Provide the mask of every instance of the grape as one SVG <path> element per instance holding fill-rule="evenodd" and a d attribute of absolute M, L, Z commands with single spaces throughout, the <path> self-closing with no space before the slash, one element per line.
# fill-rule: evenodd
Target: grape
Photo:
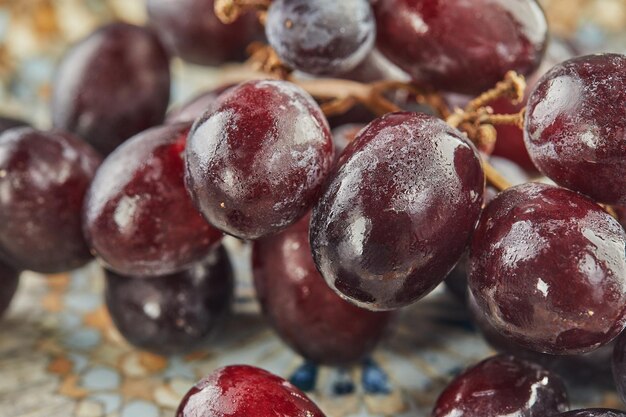
<path fill-rule="evenodd" d="M 591 351 L 607 343 L 620 333 L 626 324 L 626 255 L 624 251 L 626 234 L 617 221 L 591 200 L 579 194 L 559 187 L 530 183 L 511 188 L 499 194 L 484 211 L 471 243 L 469 287 L 481 311 L 498 331 L 525 347 L 541 352 L 555 354 L 571 354 Z"/>
<path fill-rule="evenodd" d="M 283 379 L 259 368 L 243 365 L 233 365 L 218 369 L 195 385 L 186 395 L 182 401 L 176 413 L 176 417 L 215 417 L 219 416 L 238 417 L 250 417 L 254 416 L 273 417 L 326 417 L 319 409 L 306 395 L 291 384 Z"/>
<path fill-rule="evenodd" d="M 379 0 L 374 6 L 378 31 L 377 46 L 391 61 L 410 74 L 414 81 L 426 87 L 468 94 L 477 94 L 489 88 L 502 79 L 507 71 L 514 70 L 524 75 L 529 75 L 538 68 L 546 47 L 547 33 L 547 22 L 542 10 L 535 0 L 455 0 L 449 1 L 427 0 Z"/>
<path fill-rule="evenodd" d="M 545 354 L 526 349 L 500 333 L 492 326 L 478 307 L 474 298 L 470 294 L 467 298 L 467 305 L 474 323 L 489 344 L 498 351 L 513 355 L 519 358 L 540 364 L 549 370 L 562 377 L 567 385 L 571 385 L 575 388 L 582 385 L 584 387 L 590 383 L 610 387 L 613 383 L 610 379 L 610 360 L 613 349 L 613 343 L 601 347 L 592 352 L 580 355 L 563 355 L 557 356 Z"/>
<path fill-rule="evenodd" d="M 169 58 L 164 48 L 154 33 L 147 29 L 121 23 L 115 23 L 101 28 L 71 48 L 62 61 L 58 69 L 53 87 L 51 110 L 54 126 L 73 132 L 89 142 L 103 154 L 107 154 L 124 141 L 137 133 L 162 122 L 168 105 L 170 90 Z"/>
<path fill-rule="evenodd" d="M 618 410 L 604 409 L 597 408 L 595 409 L 588 409 L 576 410 L 563 413 L 559 414 L 553 417 L 626 417 L 626 413 L 622 411 Z"/>
<path fill-rule="evenodd" d="M 68 133 L 61 131 L 42 132 L 29 128 L 15 128 L 7 131 L 0 136 L 0 229 L 0 257 L 18 269 L 26 269 L 43 273 L 55 273 L 77 268 L 92 259 L 84 239 L 81 227 L 81 211 L 85 193 L 101 161 L 99 155 L 83 141 Z"/>
<path fill-rule="evenodd" d="M 531 94 L 527 108 L 525 127 L 525 142 L 532 159 L 539 170 L 558 184 L 586 194 L 599 201 L 611 204 L 626 204 L 626 56 L 614 54 L 601 54 L 576 58 L 559 64 L 543 76 Z"/>
<path fill-rule="evenodd" d="M 10 266 L 0 260 L 0 319 L 7 309 L 13 297 L 17 290 L 19 281 L 19 272 Z"/>
<path fill-rule="evenodd" d="M 551 38 L 548 45 L 544 59 L 538 70 L 533 75 L 528 78 L 526 92 L 521 104 L 512 104 L 509 99 L 500 98 L 489 103 L 496 114 L 513 114 L 519 112 L 526 104 L 530 93 L 539 80 L 542 75 L 561 62 L 571 58 L 575 54 L 567 44 L 557 39 Z M 524 143 L 524 131 L 513 125 L 495 125 L 498 140 L 497 140 L 493 151 L 493 155 L 504 157 L 515 162 L 529 172 L 536 172 L 537 170 L 530 157 Z"/>
<path fill-rule="evenodd" d="M 343 300 L 328 287 L 317 270 L 313 261 L 308 240 L 308 225 L 309 221 L 308 216 L 294 225 L 278 234 L 254 242 L 253 251 L 253 262 L 254 280 L 258 296 L 266 316 L 284 341 L 305 358 L 315 363 L 338 365 L 348 364 L 361 359 L 373 349 L 381 338 L 392 316 L 387 312 L 373 312 L 361 309 Z"/>
<path fill-rule="evenodd" d="M 196 122 L 190 135 L 187 149 L 186 174 L 187 187 L 197 206 L 209 222 L 225 232 L 244 239 L 254 239 L 283 229 L 301 218 L 317 199 L 325 180 L 333 165 L 333 145 L 328 125 L 319 107 L 305 91 L 285 81 L 251 81 L 232 88 L 220 97 L 214 111 L 206 114 Z"/>
<path fill-rule="evenodd" d="M 25 127 L 29 124 L 21 120 L 9 117 L 0 116 L 0 134 L 3 133 L 7 130 L 18 127 Z"/>
<path fill-rule="evenodd" d="M 531 362 L 524 361 L 508 355 L 499 355 L 487 359 L 470 368 L 453 380 L 438 398 L 431 417 L 458 416 L 468 417 L 547 416 L 565 411 L 570 407 L 564 384 L 558 377 L 540 366 Z"/>
<path fill-rule="evenodd" d="M 223 24 L 214 13 L 214 0 L 148 0 L 147 9 L 150 22 L 157 31 L 169 49 L 186 61 L 202 65 L 218 65 L 226 61 L 239 60 L 245 58 L 245 50 L 248 44 L 262 37 L 262 30 L 254 13 L 247 13 L 231 24 Z"/>
<path fill-rule="evenodd" d="M 119 275 L 111 271 L 106 270 L 106 284 L 105 297 L 108 310 L 115 325 L 122 335 L 132 344 L 142 349 L 165 355 L 188 352 L 201 347 L 215 331 L 216 327 L 222 323 L 230 307 L 233 291 L 233 271 L 226 252 L 221 246 L 216 249 L 204 260 L 181 272 L 173 274 L 145 279 Z"/>
<path fill-rule="evenodd" d="M 311 222 L 310 239 L 315 262 L 328 284 L 344 298 L 362 307 L 374 310 L 386 310 L 402 307 L 424 296 L 440 283 L 462 255 L 481 210 L 484 177 L 477 152 L 461 133 L 435 117 L 414 113 L 393 113 L 375 120 L 365 128 L 344 152 L 324 194 L 313 210 Z"/>
<path fill-rule="evenodd" d="M 169 111 L 166 117 L 166 123 L 169 124 L 184 122 L 192 123 L 206 113 L 206 112 L 211 110 L 220 95 L 233 86 L 231 83 L 227 85 L 224 85 L 197 95 L 180 106 Z"/>
<path fill-rule="evenodd" d="M 184 166 L 183 155 L 190 124 L 184 123 L 149 129 L 127 141 L 107 158 L 98 171 L 86 199 L 84 213 L 84 230 L 90 246 L 107 267 L 121 274 L 141 277 L 170 274 L 185 269 L 206 256 L 222 235 L 218 230 L 209 225 L 195 208 L 184 187 Z"/>
<path fill-rule="evenodd" d="M 291 67 L 309 73 L 319 75 L 337 75 L 354 69 L 372 51 L 376 35 L 376 28 L 373 13 L 368 0 L 274 0 L 268 10 L 266 25 L 266 35 L 270 44 L 277 53 L 281 60 Z"/>

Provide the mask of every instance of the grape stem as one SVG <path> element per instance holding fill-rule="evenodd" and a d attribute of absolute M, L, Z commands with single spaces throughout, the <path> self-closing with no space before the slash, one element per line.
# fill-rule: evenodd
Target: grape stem
<path fill-rule="evenodd" d="M 244 13 L 250 11 L 256 11 L 259 15 L 260 20 L 264 23 L 266 12 L 271 3 L 271 0 L 216 0 L 214 4 L 215 15 L 225 24 L 233 23 L 236 20 Z"/>
<path fill-rule="evenodd" d="M 497 134 L 494 125 L 511 124 L 522 128 L 525 110 L 515 114 L 497 115 L 487 105 L 497 98 L 504 97 L 514 102 L 522 101 L 525 88 L 525 79 L 514 72 L 507 73 L 504 80 L 469 103 L 465 109 L 456 109 L 452 113 L 439 93 L 423 91 L 414 84 L 397 81 L 380 81 L 367 84 L 349 80 L 329 78 L 301 79 L 294 76 L 292 69 L 282 63 L 274 50 L 268 45 L 254 43 L 248 48 L 251 55 L 248 65 L 231 67 L 222 72 L 228 75 L 222 80 L 226 85 L 254 79 L 272 78 L 286 80 L 301 87 L 318 100 L 322 102 L 321 107 L 327 117 L 343 114 L 358 104 L 362 104 L 375 114 L 381 116 L 388 113 L 405 111 L 401 107 L 386 98 L 385 94 L 395 90 L 403 90 L 413 95 L 417 102 L 430 105 L 449 124 L 465 133 L 480 151 L 490 155 L 496 142 Z M 499 191 L 507 189 L 511 184 L 492 166 L 483 159 L 483 167 L 487 181 Z M 216 2 L 216 6 L 226 4 L 262 3 L 264 0 L 223 0 Z"/>

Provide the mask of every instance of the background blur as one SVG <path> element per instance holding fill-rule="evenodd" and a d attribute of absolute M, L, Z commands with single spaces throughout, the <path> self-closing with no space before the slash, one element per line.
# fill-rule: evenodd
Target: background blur
<path fill-rule="evenodd" d="M 33 121 L 40 127 L 47 127 L 48 119 L 46 104 L 50 93 L 50 81 L 54 72 L 55 64 L 67 45 L 86 35 L 105 21 L 122 20 L 134 23 L 143 23 L 145 19 L 145 0 L 0 0 L 0 112 L 21 117 Z M 626 53 L 626 0 L 540 0 L 546 10 L 553 34 L 569 40 L 580 53 L 607 51 Z M 185 66 L 177 60 L 174 65 L 175 79 L 173 100 L 179 101 L 205 86 L 212 86 L 216 81 L 216 71 Z M 184 84 L 177 82 L 182 78 L 186 79 Z"/>

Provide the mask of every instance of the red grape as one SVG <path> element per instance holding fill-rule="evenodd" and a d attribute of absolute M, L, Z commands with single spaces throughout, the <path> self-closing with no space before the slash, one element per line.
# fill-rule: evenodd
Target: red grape
<path fill-rule="evenodd" d="M 245 57 L 245 48 L 252 42 L 260 38 L 262 34 L 262 30 L 254 13 L 246 13 L 233 23 L 225 24 L 218 19 L 214 12 L 214 0 L 148 0 L 147 7 L 150 23 L 157 31 L 170 50 L 188 62 L 203 65 L 218 65 L 226 61 L 239 60 Z"/>
<path fill-rule="evenodd" d="M 84 230 L 91 247 L 109 268 L 123 275 L 140 276 L 164 275 L 180 271 L 205 257 L 223 234 L 209 225 L 195 208 L 184 187 L 184 150 L 190 125 L 183 123 L 147 130 L 126 142 L 106 159 L 98 171 L 86 199 L 84 213 Z"/>
<path fill-rule="evenodd" d="M 547 34 L 547 22 L 542 10 L 535 0 L 380 0 L 374 5 L 378 31 L 377 46 L 391 61 L 410 74 L 413 79 L 420 84 L 442 90 L 470 94 L 477 94 L 489 88 L 502 79 L 507 71 L 514 70 L 524 75 L 529 75 L 538 68 L 546 46 Z"/>
<path fill-rule="evenodd" d="M 534 362 L 539 364 L 563 378 L 567 386 L 571 384 L 575 388 L 582 385 L 583 387 L 590 383 L 600 384 L 609 388 L 612 384 L 610 373 L 611 355 L 613 351 L 613 344 L 608 344 L 592 352 L 578 355 L 561 355 L 557 356 L 541 353 L 524 348 L 495 329 L 478 307 L 475 300 L 470 293 L 467 298 L 467 306 L 472 317 L 472 321 L 489 344 L 498 351 L 513 355 L 518 358 Z"/>
<path fill-rule="evenodd" d="M 313 210 L 310 235 L 312 249 L 316 265 L 330 286 L 343 297 L 362 307 L 374 310 L 394 309 L 411 303 L 424 296 L 440 283 L 462 255 L 481 210 L 484 178 L 477 152 L 461 133 L 435 117 L 416 113 L 392 113 L 376 120 L 367 126 L 344 152 L 324 194 Z"/>
<path fill-rule="evenodd" d="M 373 13 L 368 0 L 273 0 L 269 8 L 266 23 L 266 35 L 271 45 L 283 62 L 293 68 L 309 73 L 320 75 L 336 75 L 352 70 L 362 61 L 373 48 L 376 35 L 376 28 Z"/>
<path fill-rule="evenodd" d="M 253 243 L 253 262 L 254 280 L 258 296 L 266 316 L 283 340 L 306 359 L 315 363 L 342 365 L 357 361 L 369 353 L 376 345 L 383 335 L 391 318 L 391 314 L 387 312 L 373 312 L 359 308 L 344 300 L 328 287 L 316 268 L 312 258 L 308 237 L 308 216 L 294 225 L 278 234 L 264 238 Z"/>
<path fill-rule="evenodd" d="M 273 417 L 325 417 L 316 405 L 302 392 L 287 381 L 266 371 L 255 367 L 243 365 L 234 365 L 218 369 L 195 385 L 186 395 L 182 401 L 176 413 L 176 417 L 250 417 L 254 416 Z"/>
<path fill-rule="evenodd" d="M 333 163 L 333 146 L 329 127 L 318 105 L 303 89 L 284 81 L 250 81 L 229 90 L 220 97 L 214 109 L 197 121 L 189 137 L 186 164 L 186 179 L 188 188 L 197 206 L 209 222 L 225 232 L 241 238 L 254 239 L 281 230 L 301 218 L 315 202 Z"/>
<path fill-rule="evenodd" d="M 0 256 L 15 267 L 43 273 L 55 273 L 77 268 L 91 259 L 91 255 L 83 237 L 81 225 L 81 214 L 84 196 L 101 160 L 99 156 L 88 144 L 71 134 L 60 131 L 41 132 L 30 128 L 15 128 L 7 131 L 0 136 L 0 229 Z"/>
<path fill-rule="evenodd" d="M 0 318 L 7 309 L 18 287 L 19 279 L 19 272 L 10 266 L 6 264 L 0 259 Z"/>
<path fill-rule="evenodd" d="M 500 355 L 487 359 L 472 367 L 454 379 L 438 398 L 432 417 L 449 417 L 453 416 L 474 417 L 494 417 L 517 416 L 523 417 L 548 416 L 565 411 L 570 407 L 565 387 L 558 377 L 539 365 L 507 355 Z"/>
<path fill-rule="evenodd" d="M 527 79 L 527 87 L 523 102 L 517 105 L 512 104 L 510 100 L 501 98 L 489 103 L 496 114 L 511 114 L 519 112 L 526 104 L 530 93 L 539 80 L 542 75 L 548 71 L 554 66 L 565 60 L 572 58 L 575 54 L 568 45 L 557 39 L 551 38 L 548 44 L 545 57 L 539 68 L 532 76 Z M 529 155 L 524 142 L 524 131 L 517 126 L 511 125 L 496 125 L 497 139 L 492 155 L 500 156 L 515 162 L 525 169 L 531 172 L 536 172 L 537 170 Z"/>
<path fill-rule="evenodd" d="M 469 286 L 481 311 L 498 331 L 525 347 L 541 352 L 556 354 L 571 354 L 591 351 L 607 343 L 620 333 L 626 324 L 626 259 L 626 234 L 617 221 L 591 200 L 577 193 L 559 187 L 530 183 L 511 188 L 499 194 L 485 209 L 474 235 L 471 247 Z"/>
<path fill-rule="evenodd" d="M 598 54 L 572 59 L 559 64 L 543 76 L 531 94 L 527 108 L 525 128 L 525 142 L 534 163 L 545 175 L 561 185 L 586 194 L 599 201 L 611 204 L 626 204 L 626 56 L 615 54 Z"/>
<path fill-rule="evenodd" d="M 124 141 L 137 133 L 163 122 L 170 96 L 170 76 L 168 55 L 155 34 L 151 30 L 122 23 L 115 23 L 101 28 L 71 48 L 60 64 L 53 87 L 51 110 L 54 126 L 73 132 L 89 142 L 101 153 L 107 154 Z"/>
<path fill-rule="evenodd" d="M 206 259 L 181 272 L 173 274 L 145 279 L 119 275 L 111 271 L 106 271 L 106 286 L 105 295 L 107 308 L 116 327 L 129 342 L 140 348 L 160 354 L 185 353 L 202 346 L 222 322 L 230 306 L 233 292 L 233 271 L 227 254 L 223 247 L 218 247 Z"/>

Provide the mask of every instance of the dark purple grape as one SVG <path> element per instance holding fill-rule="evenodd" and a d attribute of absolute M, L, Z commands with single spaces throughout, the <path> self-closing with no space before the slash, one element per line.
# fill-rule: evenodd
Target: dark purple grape
<path fill-rule="evenodd" d="M 221 232 L 209 225 L 195 208 L 184 187 L 184 151 L 190 124 L 184 123 L 149 129 L 126 142 L 108 157 L 99 169 L 86 198 L 84 212 L 84 231 L 90 246 L 107 267 L 123 275 L 138 276 L 152 276 L 170 274 L 187 268 L 205 257 L 222 236 Z"/>
<path fill-rule="evenodd" d="M 489 88 L 502 79 L 507 71 L 514 70 L 524 75 L 529 75 L 538 68 L 546 47 L 548 29 L 546 19 L 540 7 L 535 0 L 465 0 L 461 1 L 417 0 L 378 0 L 374 6 L 378 31 L 377 46 L 391 61 L 410 74 L 415 81 L 424 86 L 446 91 L 452 91 L 467 94 L 477 94 Z"/>
<path fill-rule="evenodd" d="M 7 309 L 13 297 L 17 290 L 19 281 L 19 271 L 6 264 L 0 260 L 0 319 Z"/>
<path fill-rule="evenodd" d="M 202 65 L 218 65 L 224 62 L 243 59 L 245 55 L 245 49 L 250 43 L 262 37 L 262 29 L 254 13 L 247 13 L 231 24 L 223 24 L 214 13 L 214 0 L 148 0 L 147 7 L 150 22 L 171 51 L 186 61 Z"/>
<path fill-rule="evenodd" d="M 315 202 L 333 163 L 333 146 L 329 127 L 318 105 L 303 89 L 284 81 L 251 81 L 232 88 L 220 97 L 213 112 L 209 112 L 196 122 L 190 135 L 186 153 L 186 175 L 187 187 L 197 206 L 209 222 L 225 232 L 244 239 L 254 239 L 285 228 L 302 217 Z"/>
<path fill-rule="evenodd" d="M 208 111 L 210 111 L 217 101 L 217 98 L 227 90 L 234 86 L 231 84 L 224 85 L 197 95 L 181 105 L 169 111 L 166 117 L 166 123 L 169 124 L 185 122 L 192 123 L 203 115 Z"/>
<path fill-rule="evenodd" d="M 92 259 L 83 236 L 81 225 L 81 214 L 84 196 L 101 161 L 100 157 L 88 144 L 71 134 L 60 131 L 41 132 L 30 128 L 16 128 L 5 132 L 0 138 L 0 256 L 15 267 L 43 273 L 53 273 L 66 271 L 79 267 Z"/>
<path fill-rule="evenodd" d="M 27 127 L 28 123 L 19 119 L 17 119 L 10 117 L 0 116 L 0 134 L 6 131 L 7 130 L 18 127 Z"/>
<path fill-rule="evenodd" d="M 274 0 L 268 10 L 266 25 L 266 35 L 270 44 L 277 53 L 281 60 L 291 67 L 309 73 L 319 75 L 336 75 L 352 70 L 372 51 L 376 37 L 376 27 L 372 10 L 368 0 Z"/>
<path fill-rule="evenodd" d="M 111 271 L 106 270 L 106 304 L 114 324 L 123 336 L 132 344 L 140 348 L 160 354 L 172 354 L 189 352 L 202 346 L 210 337 L 226 316 L 230 307 L 233 291 L 233 271 L 226 252 L 221 246 L 216 249 L 203 261 L 182 272 L 145 279 L 119 275 Z"/>
<path fill-rule="evenodd" d="M 617 221 L 587 197 L 560 187 L 530 183 L 511 188 L 499 194 L 485 209 L 473 237 L 470 258 L 470 289 L 480 309 L 496 330 L 523 346 L 541 352 L 555 354 L 569 354 L 589 352 L 609 342 L 621 332 L 626 324 L 626 234 Z"/>
<path fill-rule="evenodd" d="M 599 201 L 611 204 L 626 204 L 626 56 L 614 54 L 601 54 L 577 58 L 560 63 L 543 76 L 531 94 L 527 108 L 525 128 L 525 142 L 531 157 L 539 170 L 558 184 L 586 194 Z"/>
<path fill-rule="evenodd" d="M 329 285 L 343 297 L 362 307 L 374 310 L 384 310 L 402 307 L 423 297 L 442 281 L 462 255 L 481 210 L 484 178 L 477 152 L 461 133 L 435 117 L 414 113 L 393 113 L 378 119 L 368 125 L 344 152 L 324 194 L 313 210 L 310 237 L 315 263 Z"/>
<path fill-rule="evenodd" d="M 470 293 L 467 298 L 467 304 L 472 320 L 487 342 L 495 349 L 500 352 L 510 354 L 522 359 L 534 362 L 543 366 L 563 378 L 566 385 L 576 388 L 581 386 L 585 387 L 592 383 L 597 386 L 611 387 L 613 383 L 610 378 L 611 356 L 613 349 L 612 343 L 601 347 L 592 352 L 579 355 L 561 355 L 557 356 L 537 352 L 525 348 L 498 332 L 490 323 L 478 307 L 475 300 Z"/>
<path fill-rule="evenodd" d="M 549 371 L 534 363 L 518 359 L 509 355 L 499 355 L 485 360 L 467 370 L 452 381 L 437 400 L 432 417 L 449 417 L 453 416 L 474 417 L 497 417 L 514 416 L 519 417 L 548 416 L 565 411 L 570 407 L 565 387 L 560 379 Z"/>
<path fill-rule="evenodd" d="M 571 411 L 559 414 L 553 417 L 626 417 L 626 412 L 618 410 L 606 409 L 597 408 L 595 409 L 584 409 Z"/>
<path fill-rule="evenodd" d="M 264 312 L 274 328 L 285 342 L 306 359 L 315 363 L 343 365 L 358 361 L 373 350 L 383 335 L 392 316 L 390 312 L 373 312 L 359 308 L 344 300 L 328 287 L 316 268 L 312 258 L 308 237 L 308 227 L 309 221 L 308 216 L 280 233 L 254 242 L 253 250 L 253 267 L 255 287 Z"/>
<path fill-rule="evenodd" d="M 53 93 L 51 110 L 54 126 L 73 132 L 89 142 L 103 154 L 107 154 L 128 138 L 148 128 L 163 122 L 170 95 L 170 76 L 168 55 L 155 34 L 147 29 L 123 23 L 115 23 L 101 28 L 71 48 L 62 60 L 53 85 Z"/>
<path fill-rule="evenodd" d="M 322 417 L 326 417 L 313 402 L 302 392 L 287 381 L 266 371 L 255 367 L 243 365 L 233 365 L 218 369 L 195 385 L 184 397 L 176 413 L 176 417 Z"/>

